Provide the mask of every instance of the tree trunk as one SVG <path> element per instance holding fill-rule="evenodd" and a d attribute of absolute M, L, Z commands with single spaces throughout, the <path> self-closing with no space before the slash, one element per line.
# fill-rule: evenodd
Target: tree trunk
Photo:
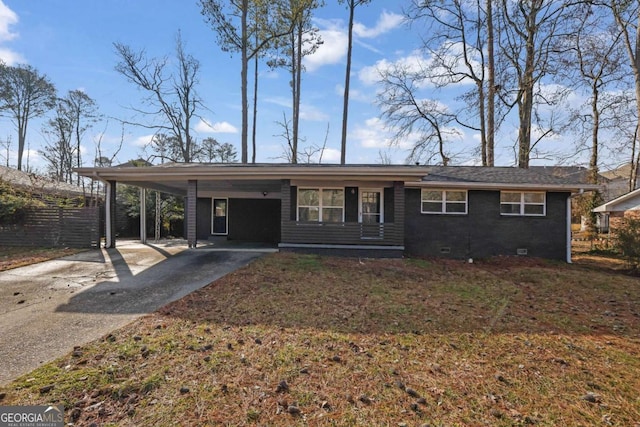
<path fill-rule="evenodd" d="M 251 163 L 256 164 L 256 143 L 257 121 L 257 104 L 258 88 L 259 66 L 258 56 L 257 53 L 254 57 L 254 88 L 253 107 L 252 140 L 252 159 Z M 256 46 L 258 42 L 258 33 L 256 30 Z"/>
<path fill-rule="evenodd" d="M 520 91 L 519 114 L 519 123 L 518 142 L 519 146 L 518 155 L 518 166 L 521 168 L 528 168 L 529 164 L 531 145 L 531 128 L 533 104 L 535 57 L 535 18 L 536 12 L 532 10 L 531 14 L 527 18 L 527 30 L 526 55 L 524 72 L 522 78 Z"/>
<path fill-rule="evenodd" d="M 22 161 L 26 140 L 26 132 L 28 119 L 28 115 L 26 113 L 25 116 L 17 118 L 18 128 L 18 150 L 17 169 L 22 171 Z"/>
<path fill-rule="evenodd" d="M 495 97 L 496 93 L 495 70 L 494 45 L 493 10 L 492 4 L 493 0 L 487 0 L 486 4 L 487 24 L 487 77 L 488 81 L 487 96 L 487 117 L 486 156 L 486 166 L 494 167 L 494 157 L 495 135 Z"/>
<path fill-rule="evenodd" d="M 600 112 L 598 106 L 599 96 L 599 92 L 596 86 L 598 83 L 594 83 L 591 103 L 593 119 L 592 138 L 592 147 L 589 165 L 589 179 L 591 184 L 597 184 L 598 164 L 599 136 L 600 116 Z"/>
<path fill-rule="evenodd" d="M 344 96 L 343 109 L 342 128 L 341 151 L 341 163 L 343 166 L 346 162 L 347 128 L 348 130 L 348 109 L 349 101 L 350 79 L 350 75 L 352 55 L 353 33 L 353 26 L 355 7 L 354 0 L 349 0 L 349 13 L 348 36 L 348 45 L 346 69 L 345 79 Z"/>
<path fill-rule="evenodd" d="M 241 23 L 241 42 L 242 46 L 241 51 L 242 58 L 241 71 L 242 113 L 241 147 L 241 163 L 248 163 L 248 93 L 248 49 L 249 49 L 247 37 L 248 32 L 247 28 L 248 4 L 248 0 L 242 0 Z"/>

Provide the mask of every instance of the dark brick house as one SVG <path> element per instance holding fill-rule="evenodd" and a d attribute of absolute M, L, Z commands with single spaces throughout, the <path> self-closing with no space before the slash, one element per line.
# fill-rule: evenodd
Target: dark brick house
<path fill-rule="evenodd" d="M 186 196 L 186 237 L 190 247 L 213 236 L 223 236 L 228 239 L 273 243 L 281 250 L 323 252 L 368 256 L 443 256 L 462 259 L 518 254 L 570 261 L 571 223 L 571 195 L 597 188 L 586 183 L 586 169 L 570 167 L 534 167 L 523 169 L 505 167 L 354 165 L 228 164 L 171 164 L 136 168 L 82 168 L 78 173 L 102 180 L 110 186 L 109 194 L 113 197 L 117 182 Z M 107 245 L 115 245 L 115 239 L 107 226 Z"/>

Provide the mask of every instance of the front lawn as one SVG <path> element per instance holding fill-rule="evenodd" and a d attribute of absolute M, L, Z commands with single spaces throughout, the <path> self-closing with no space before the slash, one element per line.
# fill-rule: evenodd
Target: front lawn
<path fill-rule="evenodd" d="M 269 255 L 158 311 L 27 375 L 0 390 L 0 405 L 64 403 L 66 417 L 77 425 L 218 425 L 338 425 L 477 426 L 640 425 L 640 284 L 638 279 L 615 271 L 525 258 L 504 258 L 469 264 L 458 261 L 409 259 L 401 260 L 346 259 L 281 253 Z"/>

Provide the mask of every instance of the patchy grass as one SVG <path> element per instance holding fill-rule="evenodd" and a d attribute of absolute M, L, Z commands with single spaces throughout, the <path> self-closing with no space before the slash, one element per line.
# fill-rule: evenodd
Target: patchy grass
<path fill-rule="evenodd" d="M 67 418 L 76 425 L 248 425 L 435 425 L 549 426 L 566 425 L 640 425 L 640 286 L 638 279 L 609 270 L 522 258 L 502 258 L 471 264 L 442 260 L 363 260 L 284 254 L 271 254 L 138 321 L 29 374 L 0 390 L 0 404 L 64 404 Z"/>
<path fill-rule="evenodd" d="M 37 263 L 74 254 L 85 251 L 85 249 L 61 248 L 44 248 L 22 247 L 4 247 L 0 249 L 0 271 L 3 271 Z"/>

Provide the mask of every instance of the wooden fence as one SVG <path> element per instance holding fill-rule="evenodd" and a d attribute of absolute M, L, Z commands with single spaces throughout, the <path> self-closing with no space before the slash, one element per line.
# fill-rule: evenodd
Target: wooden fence
<path fill-rule="evenodd" d="M 48 207 L 32 210 L 27 213 L 21 225 L 0 225 L 0 246 L 27 246 L 52 247 L 98 248 L 100 240 L 100 208 L 96 207 L 88 208 L 69 208 Z"/>

